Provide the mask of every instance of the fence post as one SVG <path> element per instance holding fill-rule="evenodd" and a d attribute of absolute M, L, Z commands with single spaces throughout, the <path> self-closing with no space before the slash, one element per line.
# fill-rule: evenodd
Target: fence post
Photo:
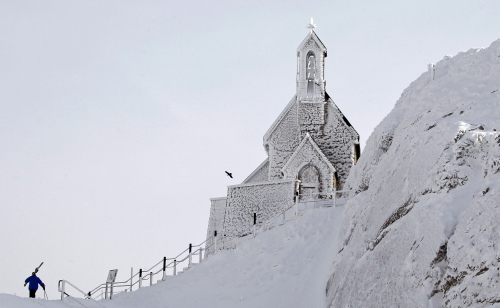
<path fill-rule="evenodd" d="M 61 301 L 65 300 L 64 299 L 65 289 L 65 281 L 63 280 L 59 280 L 58 290 L 61 292 Z"/>
<path fill-rule="evenodd" d="M 217 252 L 217 230 L 215 230 L 214 233 L 214 246 L 215 246 L 214 250 L 214 254 L 218 253 Z"/>
<path fill-rule="evenodd" d="M 189 247 L 189 259 L 188 268 L 192 267 L 191 266 L 192 260 L 192 245 L 190 242 Z"/>
<path fill-rule="evenodd" d="M 166 257 L 164 257 L 163 260 L 163 275 L 162 280 L 165 280 L 166 276 Z"/>
<path fill-rule="evenodd" d="M 142 286 L 142 269 L 140 269 L 139 272 L 139 284 L 138 288 L 140 289 Z"/>
<path fill-rule="evenodd" d="M 201 246 L 199 249 L 199 263 L 202 263 L 202 253 L 203 249 Z"/>
<path fill-rule="evenodd" d="M 110 287 L 110 293 L 109 297 L 110 301 L 112 299 L 113 291 L 113 286 L 114 282 L 112 281 L 111 280 Z"/>
<path fill-rule="evenodd" d="M 286 219 L 286 205 L 284 202 L 283 207 L 283 223 L 285 223 Z"/>
<path fill-rule="evenodd" d="M 173 274 L 175 277 L 176 274 L 176 270 L 177 262 L 178 261 L 174 260 Z"/>
<path fill-rule="evenodd" d="M 105 287 L 105 299 L 108 299 L 108 282 L 106 282 Z"/>
<path fill-rule="evenodd" d="M 132 284 L 133 276 L 133 267 L 131 267 L 131 272 L 130 287 L 130 292 L 132 292 L 133 282 Z"/>
<path fill-rule="evenodd" d="M 336 207 L 336 189 L 334 186 L 333 204 L 334 208 Z"/>
<path fill-rule="evenodd" d="M 255 238 L 256 234 L 256 213 L 254 213 L 253 220 L 254 220 L 253 227 L 253 235 Z"/>
<path fill-rule="evenodd" d="M 150 286 L 152 286 L 153 282 L 153 272 L 150 272 Z"/>

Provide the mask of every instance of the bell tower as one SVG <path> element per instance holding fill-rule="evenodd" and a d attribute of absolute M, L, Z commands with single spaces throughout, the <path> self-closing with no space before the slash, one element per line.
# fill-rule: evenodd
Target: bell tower
<path fill-rule="evenodd" d="M 311 17 L 311 22 L 307 26 L 310 32 L 299 46 L 297 50 L 297 97 L 299 101 L 320 102 L 325 101 L 325 87 L 326 83 L 324 77 L 324 61 L 328 51 L 321 41 L 313 30 L 316 26 Z"/>

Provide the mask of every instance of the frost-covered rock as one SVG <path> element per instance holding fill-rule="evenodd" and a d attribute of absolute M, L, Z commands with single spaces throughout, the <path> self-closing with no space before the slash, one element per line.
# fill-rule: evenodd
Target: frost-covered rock
<path fill-rule="evenodd" d="M 352 190 L 351 198 L 347 204 L 341 232 L 340 253 L 327 286 L 328 303 L 333 307 L 480 307 L 500 304 L 500 129 L 500 39 L 485 49 L 472 49 L 452 57 L 446 57 L 435 65 L 433 70 L 423 74 L 405 90 L 393 110 L 377 127 L 369 139 L 359 163 L 353 168 L 346 182 L 346 188 Z"/>

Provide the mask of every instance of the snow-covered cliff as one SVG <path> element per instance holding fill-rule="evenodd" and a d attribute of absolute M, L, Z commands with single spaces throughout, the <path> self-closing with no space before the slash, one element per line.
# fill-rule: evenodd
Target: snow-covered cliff
<path fill-rule="evenodd" d="M 346 182 L 346 188 L 353 190 L 352 197 L 347 204 L 340 234 L 339 254 L 327 286 L 328 303 L 333 307 L 478 307 L 500 305 L 500 39 L 485 49 L 472 49 L 452 57 L 448 56 L 435 65 L 435 70 L 424 73 L 404 91 L 392 112 L 378 125 L 369 139 L 359 162 L 352 170 Z"/>

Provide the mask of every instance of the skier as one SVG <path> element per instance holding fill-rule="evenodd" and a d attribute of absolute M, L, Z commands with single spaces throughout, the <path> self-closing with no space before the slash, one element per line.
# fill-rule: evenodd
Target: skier
<path fill-rule="evenodd" d="M 25 282 L 24 286 L 29 283 L 28 290 L 29 288 L 29 297 L 31 298 L 35 298 L 35 294 L 38 289 L 38 284 L 40 284 L 45 292 L 45 284 L 36 276 L 36 272 L 33 272 L 31 276 L 26 279 Z"/>

